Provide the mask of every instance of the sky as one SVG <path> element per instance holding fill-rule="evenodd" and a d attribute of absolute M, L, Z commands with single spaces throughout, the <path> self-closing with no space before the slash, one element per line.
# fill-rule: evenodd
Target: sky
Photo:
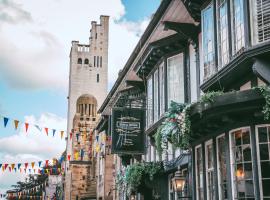
<path fill-rule="evenodd" d="M 110 15 L 109 50 L 109 79 L 108 92 L 117 77 L 118 72 L 124 65 L 149 22 L 152 15 L 160 4 L 160 0 L 32 0 L 0 0 L 0 127 L 0 163 L 15 163 L 50 159 L 60 156 L 65 149 L 65 142 L 60 136 L 58 130 L 65 130 L 66 126 L 69 62 L 69 53 L 72 40 L 78 40 L 82 43 L 87 43 L 89 36 L 91 21 L 99 21 L 99 15 Z M 23 174 L 4 172 L 0 171 L 0 193 L 4 193 L 13 184 L 25 178 Z M 49 137 L 44 130 L 40 131 L 33 126 L 49 127 Z M 13 123 L 14 118 L 20 121 L 19 128 L 15 131 Z M 10 119 L 4 128 L 3 116 Z M 25 131 L 24 122 L 30 123 L 29 130 Z M 52 137 L 52 128 L 57 130 L 56 136 Z"/>

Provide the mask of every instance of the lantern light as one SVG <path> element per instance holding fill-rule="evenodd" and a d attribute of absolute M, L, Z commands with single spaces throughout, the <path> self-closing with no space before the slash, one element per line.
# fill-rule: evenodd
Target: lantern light
<path fill-rule="evenodd" d="M 181 172 L 180 169 L 180 167 L 178 167 L 178 169 L 175 173 L 175 175 L 173 179 L 172 179 L 174 190 L 177 192 L 182 192 L 184 190 L 185 184 L 185 178 Z"/>

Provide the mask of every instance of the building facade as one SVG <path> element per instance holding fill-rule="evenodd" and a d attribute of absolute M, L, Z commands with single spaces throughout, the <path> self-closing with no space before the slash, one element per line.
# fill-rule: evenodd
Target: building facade
<path fill-rule="evenodd" d="M 109 23 L 109 16 L 100 16 L 100 24 L 94 21 L 91 22 L 91 27 L 89 40 L 89 44 L 81 44 L 77 41 L 72 41 L 72 45 L 70 53 L 70 68 L 69 85 L 68 108 L 67 146 L 66 148 L 67 156 L 65 170 L 65 182 L 64 186 L 65 194 L 65 199 L 96 199 L 95 165 L 95 161 L 93 160 L 92 153 L 93 128 L 98 120 L 97 111 L 107 94 L 108 72 L 108 45 Z"/>
<path fill-rule="evenodd" d="M 166 199 L 173 200 L 178 198 L 189 199 L 270 199 L 269 188 L 269 161 L 270 157 L 269 142 L 269 119 L 268 102 L 270 75 L 270 28 L 270 2 L 261 0 L 163 0 L 160 5 L 120 74 L 115 84 L 99 110 L 102 115 L 98 128 L 101 133 L 102 127 L 110 126 L 114 109 L 126 103 L 123 98 L 123 91 L 130 91 L 128 99 L 134 99 L 134 88 L 141 89 L 141 94 L 145 94 L 145 125 L 143 134 L 145 135 L 145 151 L 141 154 L 116 154 L 114 161 L 115 172 L 125 172 L 129 168 L 138 163 L 153 163 L 162 162 L 163 170 L 154 180 L 151 184 L 143 183 L 143 190 L 140 186 L 130 194 L 117 184 L 117 178 L 114 173 L 115 188 L 114 199 Z M 160 127 L 169 122 L 177 124 L 178 132 L 173 133 L 181 138 L 185 133 L 187 148 L 174 147 L 172 137 L 162 144 L 163 154 L 159 155 L 156 135 Z M 171 101 L 181 104 L 186 109 L 177 111 L 180 117 L 185 117 L 186 132 L 181 132 L 182 125 L 180 120 L 167 115 L 171 112 Z M 180 193 L 173 186 L 177 171 L 181 172 L 186 182 Z M 115 130 L 110 127 L 107 134 L 114 139 Z M 177 141 L 183 145 L 182 140 Z"/>

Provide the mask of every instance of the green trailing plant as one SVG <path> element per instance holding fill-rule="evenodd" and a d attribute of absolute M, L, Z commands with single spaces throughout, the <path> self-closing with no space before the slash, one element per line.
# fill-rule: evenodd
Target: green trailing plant
<path fill-rule="evenodd" d="M 212 92 L 207 92 L 203 94 L 200 98 L 199 102 L 202 103 L 210 103 L 214 102 L 215 97 L 225 94 L 224 93 L 223 91 L 210 91 Z"/>
<path fill-rule="evenodd" d="M 265 120 L 269 120 L 270 118 L 270 87 L 268 86 L 258 86 L 260 87 L 256 87 L 255 89 L 259 89 L 260 93 L 261 93 L 265 100 L 265 105 L 263 107 L 262 113 L 264 114 L 264 118 Z"/>
<path fill-rule="evenodd" d="M 160 173 L 163 171 L 163 167 L 161 162 L 148 162 L 146 163 L 136 163 L 127 167 L 124 171 L 122 171 L 118 172 L 117 176 L 116 183 L 118 189 L 122 189 L 124 188 L 126 189 L 128 194 L 130 194 L 135 191 L 137 191 L 140 186 L 143 185 L 145 180 L 148 180 L 153 181 L 154 178 L 156 174 Z"/>

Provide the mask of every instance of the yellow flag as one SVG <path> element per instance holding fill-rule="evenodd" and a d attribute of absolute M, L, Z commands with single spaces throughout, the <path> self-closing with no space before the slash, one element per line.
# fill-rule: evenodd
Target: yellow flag
<path fill-rule="evenodd" d="M 14 169 L 15 165 L 16 164 L 11 164 L 12 171 Z"/>
<path fill-rule="evenodd" d="M 3 167 L 2 165 L 2 171 L 6 170 L 5 169 L 4 165 Z"/>
<path fill-rule="evenodd" d="M 64 132 L 65 131 L 62 131 L 60 132 L 61 136 L 61 140 L 63 138 Z"/>
<path fill-rule="evenodd" d="M 18 120 L 14 120 L 15 131 L 16 130 L 17 130 L 19 122 Z"/>
<path fill-rule="evenodd" d="M 106 140 L 106 134 L 103 134 L 102 137 L 102 141 L 105 142 Z"/>
<path fill-rule="evenodd" d="M 31 164 L 32 168 L 34 168 L 35 162 L 32 162 Z"/>
<path fill-rule="evenodd" d="M 79 156 L 79 153 L 77 152 L 75 152 L 74 156 L 75 160 L 78 160 Z"/>

